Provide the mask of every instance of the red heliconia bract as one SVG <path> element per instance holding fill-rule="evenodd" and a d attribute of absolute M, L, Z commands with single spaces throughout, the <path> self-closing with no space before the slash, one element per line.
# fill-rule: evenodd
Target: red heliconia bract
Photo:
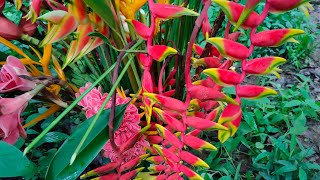
<path fill-rule="evenodd" d="M 180 112 L 182 112 L 186 110 L 186 108 L 183 102 L 179 100 L 172 98 L 156 94 L 148 93 L 144 93 L 143 95 L 148 97 L 153 100 L 165 107 L 172 110 Z"/>
<path fill-rule="evenodd" d="M 150 73 L 150 71 L 145 70 L 143 74 L 142 81 L 142 87 L 145 93 L 146 92 L 153 92 L 153 82 L 152 77 Z"/>
<path fill-rule="evenodd" d="M 310 1 L 311 0 L 268 0 L 268 2 L 270 6 L 270 12 L 285 12 L 293 9 L 301 5 Z"/>
<path fill-rule="evenodd" d="M 104 165 L 100 167 L 90 171 L 85 174 L 81 175 L 80 179 L 84 179 L 92 176 L 102 175 L 108 173 L 110 171 L 111 171 L 119 166 L 119 162 L 109 162 L 109 163 Z"/>
<path fill-rule="evenodd" d="M 246 63 L 246 67 L 244 68 L 245 72 L 249 74 L 253 74 L 262 75 L 272 73 L 277 73 L 278 68 L 276 67 L 278 66 L 286 62 L 287 61 L 283 58 L 279 57 L 263 57 L 261 58 L 252 59 Z"/>
<path fill-rule="evenodd" d="M 247 85 L 243 86 L 236 86 L 237 94 L 240 98 L 255 99 L 261 98 L 272 95 L 276 95 L 277 93 L 276 91 L 270 88 L 260 86 L 250 85 Z"/>
<path fill-rule="evenodd" d="M 1 16 L 0 17 L 0 36 L 8 40 L 13 40 L 20 39 L 21 35 L 22 37 L 22 32 L 21 28 L 17 26 L 17 25 L 6 18 Z"/>
<path fill-rule="evenodd" d="M 213 151 L 217 150 L 217 148 L 211 144 L 201 139 L 191 135 L 185 135 L 183 141 L 185 144 L 192 148 L 196 150 L 201 150 L 205 149 L 210 150 L 215 150 Z"/>
<path fill-rule="evenodd" d="M 0 13 L 2 13 L 2 12 L 5 7 L 5 0 L 0 0 Z"/>
<path fill-rule="evenodd" d="M 225 86 L 233 86 L 241 83 L 242 81 L 242 76 L 236 72 L 229 70 L 215 68 L 212 68 L 202 71 L 216 82 L 218 85 Z"/>
<path fill-rule="evenodd" d="M 67 5 L 69 5 L 69 9 L 73 15 L 77 20 L 80 24 L 86 24 L 88 22 L 88 18 L 86 9 L 86 5 L 84 4 L 83 0 L 71 0 L 69 4 Z"/>
<path fill-rule="evenodd" d="M 183 165 L 180 165 L 179 169 L 190 179 L 196 179 L 194 180 L 199 179 L 199 180 L 203 179 L 202 177 L 193 171 L 189 168 Z"/>
<path fill-rule="evenodd" d="M 233 31 L 235 31 L 241 26 L 251 13 L 254 9 L 262 0 L 247 0 L 247 1 L 245 5 L 244 9 L 241 14 Z"/>
<path fill-rule="evenodd" d="M 19 27 L 23 29 L 22 30 L 23 33 L 28 35 L 31 36 L 36 32 L 38 25 L 39 24 L 33 23 L 32 24 L 31 20 L 27 20 L 23 18 L 20 20 Z"/>
<path fill-rule="evenodd" d="M 178 51 L 173 48 L 163 45 L 155 45 L 148 48 L 148 54 L 154 59 L 157 61 L 161 62 L 162 61 L 168 56 L 174 54 L 178 53 L 176 52 Z"/>
<path fill-rule="evenodd" d="M 197 117 L 189 117 L 185 119 L 187 125 L 193 128 L 201 130 L 228 130 L 225 127 L 212 121 L 205 119 Z"/>
<path fill-rule="evenodd" d="M 194 98 L 201 100 L 214 100 L 225 101 L 229 103 L 235 103 L 235 101 L 231 98 L 227 96 L 221 92 L 213 89 L 211 88 L 206 88 L 208 87 L 197 85 L 199 86 L 191 86 L 188 90 L 188 91 L 193 99 Z"/>
<path fill-rule="evenodd" d="M 151 31 L 149 27 L 142 23 L 136 20 L 127 20 L 127 22 L 129 22 L 134 28 L 138 36 L 143 39 L 146 40 L 150 37 L 151 33 Z"/>
<path fill-rule="evenodd" d="M 293 42 L 298 42 L 291 37 L 298 35 L 305 33 L 303 32 L 305 31 L 298 29 L 274 29 L 276 30 L 271 30 L 263 31 L 253 35 L 251 42 L 254 46 L 263 47 L 276 47 L 281 45 L 288 41 Z"/>
<path fill-rule="evenodd" d="M 166 20 L 169 19 L 180 17 L 185 15 L 190 16 L 198 16 L 198 13 L 195 12 L 186 8 L 179 6 L 172 5 L 168 4 L 162 4 L 156 3 L 151 6 L 151 10 L 154 16 L 158 18 Z"/>
<path fill-rule="evenodd" d="M 171 142 L 169 143 L 176 147 L 179 148 L 184 144 L 174 135 L 174 134 L 164 127 L 158 124 L 156 126 L 160 135 L 165 139 Z"/>
<path fill-rule="evenodd" d="M 231 1 L 221 0 L 212 0 L 212 1 L 220 6 L 228 18 L 231 23 L 236 24 L 238 21 L 242 12 L 243 12 L 244 8 L 242 5 Z M 259 14 L 253 11 L 250 14 L 242 24 L 241 26 L 244 28 L 254 28 L 258 26 L 259 20 Z"/>

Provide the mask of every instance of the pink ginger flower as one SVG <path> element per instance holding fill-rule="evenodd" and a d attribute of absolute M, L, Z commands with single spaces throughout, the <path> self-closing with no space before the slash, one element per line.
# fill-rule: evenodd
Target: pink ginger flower
<path fill-rule="evenodd" d="M 132 104 L 129 104 L 126 109 L 123 120 L 120 126 L 117 130 L 114 135 L 115 140 L 115 144 L 119 147 L 126 142 L 137 133 L 142 129 L 139 125 L 140 121 L 140 116 L 137 107 Z M 89 118 L 96 114 L 99 110 L 102 105 L 108 94 L 102 94 L 100 86 L 99 88 L 95 88 L 90 91 L 79 103 L 83 108 L 86 112 L 86 117 Z M 136 142 L 134 146 L 125 152 L 123 154 L 123 161 L 126 162 L 134 158 L 142 155 L 146 153 L 145 147 L 150 145 L 142 138 Z M 113 150 L 110 144 L 109 140 L 104 147 L 105 151 L 103 155 L 109 158 L 113 162 L 117 161 L 118 158 L 116 153 Z M 116 105 L 127 104 L 130 100 L 130 98 L 124 98 L 117 96 L 116 99 Z M 91 83 L 86 83 L 85 87 L 81 87 L 75 97 L 79 97 L 85 90 L 91 86 Z M 111 99 L 107 104 L 105 108 L 106 109 L 111 107 Z"/>
<path fill-rule="evenodd" d="M 34 89 L 36 83 L 33 82 L 25 79 L 20 78 L 18 75 L 23 75 L 30 76 L 30 75 L 24 66 L 18 58 L 12 56 L 8 56 L 7 59 L 7 63 L 1 68 L 0 73 L 0 93 L 2 93 L 14 90 L 28 91 Z"/>
<path fill-rule="evenodd" d="M 35 94 L 34 94 L 30 91 L 14 98 L 4 98 L 0 97 L 0 139 L 10 144 L 14 144 L 18 139 L 20 134 L 23 138 L 26 138 L 26 134 L 24 129 L 21 124 L 23 120 L 20 116 L 21 114 L 27 106 L 28 102 Z"/>

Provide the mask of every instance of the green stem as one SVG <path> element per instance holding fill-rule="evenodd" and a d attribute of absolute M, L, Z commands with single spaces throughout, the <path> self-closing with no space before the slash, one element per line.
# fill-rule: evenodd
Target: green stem
<path fill-rule="evenodd" d="M 72 156 L 70 162 L 70 164 L 71 166 L 79 153 L 84 143 L 88 137 L 97 121 L 101 114 L 105 108 L 106 104 L 108 103 L 111 98 L 117 87 L 130 65 L 133 61 L 134 57 L 131 57 L 120 74 L 105 100 L 97 113 L 94 118 L 88 129 L 81 140 L 75 151 Z"/>
<path fill-rule="evenodd" d="M 56 118 L 47 128 L 43 130 L 41 134 L 34 139 L 24 150 L 24 155 L 28 153 L 46 134 L 61 121 L 63 117 L 67 115 L 85 96 L 97 85 L 98 85 L 100 81 L 101 81 L 112 71 L 115 66 L 115 64 L 113 64 L 110 68 L 97 79 L 83 94 L 81 94 L 79 98 L 78 98 Z"/>

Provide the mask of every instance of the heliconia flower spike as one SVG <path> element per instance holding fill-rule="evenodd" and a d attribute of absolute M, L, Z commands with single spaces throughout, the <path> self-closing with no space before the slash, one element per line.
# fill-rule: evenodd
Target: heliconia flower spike
<path fill-rule="evenodd" d="M 274 29 L 276 30 L 271 30 L 263 31 L 253 35 L 251 44 L 252 43 L 254 46 L 263 47 L 277 47 L 287 42 L 291 42 L 300 43 L 294 39 L 293 36 L 304 34 L 304 31 L 299 29 Z"/>
<path fill-rule="evenodd" d="M 193 44 L 193 50 L 196 54 L 200 56 L 203 52 L 203 48 L 199 45 L 195 44 Z"/>
<path fill-rule="evenodd" d="M 280 76 L 277 71 L 281 70 L 276 67 L 278 66 L 285 63 L 286 61 L 286 59 L 279 57 L 261 57 L 263 58 L 258 58 L 248 61 L 245 68 L 244 67 L 245 72 L 249 74 L 262 75 L 273 73 L 279 78 L 280 78 Z"/>
<path fill-rule="evenodd" d="M 208 88 L 204 86 L 199 85 L 197 86 L 192 86 L 187 90 L 190 94 L 192 98 L 195 98 L 201 100 L 214 100 L 223 101 L 234 104 L 237 104 L 232 98 L 219 91 L 215 90 L 211 88 Z"/>
<path fill-rule="evenodd" d="M 196 81 L 191 84 L 195 85 L 199 85 L 204 86 L 209 88 L 213 88 L 216 84 L 211 78 L 207 78 L 205 79 Z"/>
<path fill-rule="evenodd" d="M 201 26 L 203 35 L 205 38 L 205 39 L 209 38 L 209 37 L 211 30 L 211 26 L 209 21 L 208 14 L 206 14 L 204 19 L 202 23 L 202 28 Z"/>
<path fill-rule="evenodd" d="M 119 178 L 117 173 L 112 173 L 114 174 L 109 174 L 102 176 L 91 179 L 92 180 L 103 180 L 118 179 Z"/>
<path fill-rule="evenodd" d="M 120 152 L 124 152 L 132 147 L 137 141 L 137 140 L 141 138 L 141 135 L 142 137 L 144 133 L 149 129 L 151 125 L 149 124 L 143 128 L 137 133 L 130 138 L 124 143 L 120 146 Z"/>
<path fill-rule="evenodd" d="M 227 128 L 222 125 L 209 120 L 197 117 L 187 117 L 185 121 L 186 124 L 193 128 L 203 130 L 228 130 L 228 128 Z"/>
<path fill-rule="evenodd" d="M 101 175 L 113 170 L 113 169 L 117 168 L 120 164 L 120 162 L 111 162 L 107 164 L 95 169 L 88 172 L 87 173 L 80 176 L 80 179 L 84 179 L 92 176 L 96 176 Z"/>
<path fill-rule="evenodd" d="M 78 23 L 75 18 L 70 14 L 66 14 L 68 15 L 65 15 L 59 24 L 53 25 L 53 26 L 47 34 L 46 36 L 41 43 L 40 46 L 44 46 L 44 45 L 56 42 L 64 38 L 76 29 L 78 25 Z"/>
<path fill-rule="evenodd" d="M 223 125 L 224 123 L 233 121 L 238 118 L 238 117 L 242 115 L 241 107 L 240 105 L 236 105 L 228 104 L 224 110 L 223 111 L 219 119 L 218 120 L 218 124 L 219 124 Z"/>
<path fill-rule="evenodd" d="M 247 47 L 241 44 L 228 39 L 215 37 L 213 38 L 208 38 L 207 41 L 208 42 L 215 46 L 218 50 L 220 54 L 224 57 L 226 57 L 230 58 L 234 60 L 242 60 L 247 59 L 249 51 Z"/>
<path fill-rule="evenodd" d="M 246 4 L 243 11 L 242 12 L 239 18 L 233 31 L 235 32 L 244 22 L 248 17 L 250 14 L 255 8 L 262 0 L 247 0 Z"/>
<path fill-rule="evenodd" d="M 278 0 L 268 0 L 269 6 L 270 4 L 270 10 L 268 11 L 275 13 L 279 13 L 289 11 L 300 6 L 301 5 L 309 2 L 310 0 Z"/>
<path fill-rule="evenodd" d="M 196 68 L 200 66 L 203 66 L 209 68 L 217 68 L 220 64 L 220 60 L 218 58 L 210 57 L 206 57 L 204 58 L 199 59 L 193 58 L 192 59 L 192 64 L 194 68 Z"/>
<path fill-rule="evenodd" d="M 222 110 L 222 108 L 221 107 L 217 107 L 217 108 L 213 110 L 208 114 L 207 113 L 206 119 L 209 120 L 214 121 L 220 113 Z"/>
<path fill-rule="evenodd" d="M 199 175 L 193 171 L 189 168 L 181 164 L 179 168 L 181 172 L 182 172 L 191 180 L 203 180 L 203 178 Z"/>
<path fill-rule="evenodd" d="M 184 180 L 180 175 L 180 173 L 175 173 L 171 175 L 166 179 L 169 180 Z M 182 175 L 182 174 L 181 173 L 181 175 Z"/>
<path fill-rule="evenodd" d="M 151 163 L 154 164 L 158 165 L 159 164 L 163 162 L 164 162 L 164 160 L 162 156 L 153 156 L 146 159 L 146 160 Z"/>
<path fill-rule="evenodd" d="M 276 95 L 277 93 L 276 91 L 270 88 L 260 86 L 250 85 L 247 85 L 243 86 L 237 86 L 236 89 L 237 94 L 240 98 L 253 99 L 257 99 L 272 95 Z"/>
<path fill-rule="evenodd" d="M 150 37 L 151 33 L 151 31 L 149 27 L 142 23 L 136 20 L 132 20 L 128 19 L 129 20 L 126 20 L 129 24 L 133 26 L 138 36 L 142 39 L 146 40 Z"/>
<path fill-rule="evenodd" d="M 223 0 L 212 0 L 212 2 L 213 2 L 220 6 L 222 10 L 226 15 L 229 20 L 232 24 L 237 24 L 238 21 L 242 12 L 243 12 L 244 8 L 242 5 L 231 1 Z M 253 11 L 250 14 L 241 25 L 241 27 L 246 28 L 253 28 L 258 26 L 259 20 L 259 14 Z"/>
<path fill-rule="evenodd" d="M 68 6 L 69 10 L 72 14 L 77 20 L 80 24 L 84 24 L 88 22 L 89 19 L 87 15 L 86 5 L 84 4 L 83 0 L 70 0 Z"/>
<path fill-rule="evenodd" d="M 143 67 L 144 68 L 150 68 L 152 64 L 152 60 L 151 62 L 150 60 L 147 55 L 147 54 L 140 53 L 138 54 L 137 55 L 139 61 Z"/>
<path fill-rule="evenodd" d="M 143 154 L 145 155 L 141 155 L 140 157 L 137 157 L 125 163 L 120 166 L 119 171 L 122 172 L 129 170 L 134 167 L 141 163 L 141 161 L 148 157 L 150 155 L 148 154 Z"/>
<path fill-rule="evenodd" d="M 242 116 L 241 114 L 240 116 L 239 116 L 234 120 L 230 122 L 225 123 L 224 125 L 229 128 L 229 131 L 218 131 L 218 139 L 219 139 L 221 143 L 223 143 L 230 137 L 234 136 L 234 135 L 236 132 L 241 122 Z"/>
<path fill-rule="evenodd" d="M 153 45 L 155 46 L 148 47 L 148 54 L 154 59 L 157 61 L 162 62 L 167 56 L 172 55 L 177 53 L 177 50 L 168 46 L 162 45 Z"/>
<path fill-rule="evenodd" d="M 176 18 L 183 16 L 198 16 L 199 14 L 189 9 L 179 6 L 172 5 L 168 4 L 162 4 L 156 3 L 152 5 L 151 10 L 155 17 L 165 20 Z"/>
<path fill-rule="evenodd" d="M 87 33 L 94 32 L 94 27 L 90 24 L 80 24 L 77 29 L 77 39 L 73 41 L 72 42 L 69 50 L 67 56 L 66 60 L 63 62 L 66 64 L 68 64 L 74 60 L 88 43 L 89 43 L 90 39 L 90 35 L 89 37 Z"/>
<path fill-rule="evenodd" d="M 209 143 L 205 141 L 194 136 L 189 135 L 185 135 L 183 139 L 183 142 L 188 146 L 192 148 L 200 151 L 205 149 L 206 150 L 211 150 L 216 151 L 217 149 L 216 147 Z"/>
<path fill-rule="evenodd" d="M 141 168 L 138 168 L 134 170 L 128 172 L 120 176 L 119 179 L 124 180 L 129 180 L 134 178 L 132 177 L 134 177 L 145 168 L 143 167 L 139 167 Z M 109 178 L 108 180 L 110 180 Z"/>
<path fill-rule="evenodd" d="M 169 150 L 165 148 L 162 148 L 162 153 L 165 158 L 177 163 L 178 162 L 180 162 L 180 158 L 173 152 L 172 152 Z"/>
<path fill-rule="evenodd" d="M 171 116 L 167 113 L 166 112 L 161 110 L 161 109 L 154 107 L 153 106 L 153 111 L 158 115 L 160 119 L 174 129 L 174 130 L 179 131 L 185 131 L 185 128 L 181 121 L 180 121 L 175 118 Z"/>
<path fill-rule="evenodd" d="M 40 13 L 41 7 L 41 2 L 42 4 L 41 0 L 31 0 L 30 2 L 29 11 L 27 15 L 26 14 L 25 18 L 30 19 L 31 19 L 32 23 L 35 23 Z"/>
<path fill-rule="evenodd" d="M 157 165 L 153 166 L 151 166 L 147 169 L 150 171 L 155 172 L 163 172 L 167 167 L 164 165 Z"/>
<path fill-rule="evenodd" d="M 150 71 L 146 70 L 145 70 L 143 74 L 142 81 L 142 87 L 145 93 L 146 92 L 153 92 L 153 82 L 152 77 Z"/>
<path fill-rule="evenodd" d="M 222 69 L 216 68 L 212 68 L 202 71 L 216 82 L 214 83 L 216 83 L 221 86 L 233 86 L 241 83 L 242 82 L 241 75 L 236 72 L 229 70 Z"/>
<path fill-rule="evenodd" d="M 172 98 L 156 94 L 150 93 L 143 93 L 143 96 L 149 97 L 149 98 L 158 103 L 162 106 L 163 106 L 167 108 L 175 111 L 182 112 L 186 110 L 186 108 L 183 102 L 179 100 Z"/>
<path fill-rule="evenodd" d="M 167 140 L 173 145 L 178 148 L 179 148 L 184 145 L 183 144 L 175 135 L 164 127 L 158 124 L 156 124 L 157 129 L 159 133 L 163 138 Z"/>
<path fill-rule="evenodd" d="M 23 0 L 14 0 L 14 3 L 17 10 L 21 10 L 20 9 L 22 6 Z"/>
<path fill-rule="evenodd" d="M 47 21 L 53 24 L 59 24 L 62 20 L 65 15 L 67 15 L 68 12 L 61 10 L 53 10 L 55 11 L 50 11 L 47 13 L 43 15 L 38 17 L 38 19 Z"/>
<path fill-rule="evenodd" d="M 193 166 L 198 167 L 209 168 L 209 165 L 201 159 L 194 155 L 186 151 L 181 151 L 180 154 L 180 158 L 184 161 L 188 163 Z"/>

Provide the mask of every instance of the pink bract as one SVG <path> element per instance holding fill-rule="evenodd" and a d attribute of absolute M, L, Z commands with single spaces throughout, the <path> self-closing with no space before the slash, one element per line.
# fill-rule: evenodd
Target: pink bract
<path fill-rule="evenodd" d="M 20 78 L 19 75 L 21 75 L 30 76 L 30 75 L 24 66 L 18 58 L 12 56 L 8 56 L 7 59 L 7 64 L 3 65 L 3 66 L 0 71 L 0 93 L 6 92 L 14 90 L 28 91 L 34 89 L 36 83 L 33 82 L 25 79 Z"/>

